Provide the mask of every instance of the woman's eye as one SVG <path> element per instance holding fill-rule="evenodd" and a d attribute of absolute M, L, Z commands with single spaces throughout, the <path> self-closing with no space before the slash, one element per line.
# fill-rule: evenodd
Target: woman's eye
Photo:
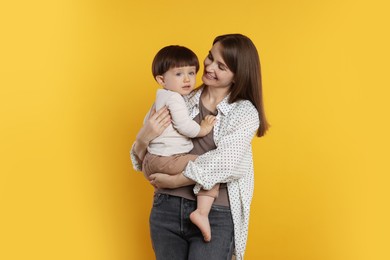
<path fill-rule="evenodd" d="M 207 57 L 208 59 L 213 60 L 213 57 L 210 52 Z"/>
<path fill-rule="evenodd" d="M 181 73 L 176 73 L 176 76 L 181 76 Z"/>

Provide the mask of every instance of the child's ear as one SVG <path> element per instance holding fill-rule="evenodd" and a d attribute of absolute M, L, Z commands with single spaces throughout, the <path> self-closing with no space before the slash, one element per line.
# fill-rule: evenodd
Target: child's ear
<path fill-rule="evenodd" d="M 160 84 L 161 86 L 165 86 L 164 77 L 161 75 L 157 75 L 155 78 L 159 85 Z"/>

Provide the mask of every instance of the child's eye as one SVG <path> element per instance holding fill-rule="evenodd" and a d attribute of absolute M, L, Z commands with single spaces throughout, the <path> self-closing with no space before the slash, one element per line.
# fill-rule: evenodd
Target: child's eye
<path fill-rule="evenodd" d="M 181 76 L 183 74 L 179 72 L 175 74 L 177 75 L 175 76 Z"/>
<path fill-rule="evenodd" d="M 189 73 L 191 76 L 195 75 L 195 72 L 191 72 Z"/>

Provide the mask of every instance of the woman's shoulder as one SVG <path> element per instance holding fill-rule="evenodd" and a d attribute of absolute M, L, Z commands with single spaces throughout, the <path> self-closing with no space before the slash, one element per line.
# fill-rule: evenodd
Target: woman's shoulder
<path fill-rule="evenodd" d="M 257 110 L 255 106 L 248 100 L 240 100 L 234 103 L 236 104 L 234 109 L 232 109 L 231 118 L 235 118 L 236 120 L 240 121 L 242 125 L 245 125 L 250 124 L 256 126 L 258 129 L 259 121 L 259 115 Z"/>
<path fill-rule="evenodd" d="M 183 97 L 186 102 L 192 106 L 196 104 L 198 104 L 201 93 L 202 93 L 203 88 L 202 86 L 195 89 L 190 93 L 188 95 L 184 95 Z"/>
<path fill-rule="evenodd" d="M 187 95 L 184 96 L 188 98 L 193 98 L 194 96 L 199 95 L 201 94 L 203 90 L 203 86 L 199 86 L 201 87 L 198 87 L 193 90 Z"/>
<path fill-rule="evenodd" d="M 252 114 L 258 114 L 258 112 L 256 108 L 251 101 L 247 100 L 240 100 L 235 102 L 235 109 L 234 109 L 237 113 Z"/>

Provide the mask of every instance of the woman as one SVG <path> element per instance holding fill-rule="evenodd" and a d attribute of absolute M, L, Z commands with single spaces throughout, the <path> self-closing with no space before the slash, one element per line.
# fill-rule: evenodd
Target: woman
<path fill-rule="evenodd" d="M 150 217 L 150 228 L 153 247 L 157 259 L 214 259 L 231 259 L 234 250 L 238 260 L 243 258 L 246 245 L 250 206 L 253 190 L 253 166 L 251 144 L 254 135 L 263 136 L 268 127 L 263 108 L 261 78 L 259 57 L 255 46 L 249 38 L 240 34 L 230 34 L 216 37 L 212 47 L 204 62 L 203 85 L 188 96 L 186 100 L 191 116 L 198 122 L 208 114 L 215 114 L 218 120 L 212 133 L 202 138 L 193 139 L 194 149 L 191 153 L 201 155 L 193 162 L 189 162 L 184 172 L 178 175 L 154 174 L 150 176 L 150 182 L 156 189 L 154 202 Z M 201 188 L 209 190 L 217 183 L 221 183 L 218 197 L 215 201 L 209 216 L 212 238 L 211 243 L 204 243 L 202 234 L 189 219 L 189 215 L 196 207 L 196 199 L 192 192 L 198 193 Z M 151 115 L 138 135 L 131 152 L 132 161 L 135 169 L 141 170 L 140 164 L 146 152 L 147 144 L 164 130 L 169 124 L 170 119 L 168 111 L 162 109 Z"/>

